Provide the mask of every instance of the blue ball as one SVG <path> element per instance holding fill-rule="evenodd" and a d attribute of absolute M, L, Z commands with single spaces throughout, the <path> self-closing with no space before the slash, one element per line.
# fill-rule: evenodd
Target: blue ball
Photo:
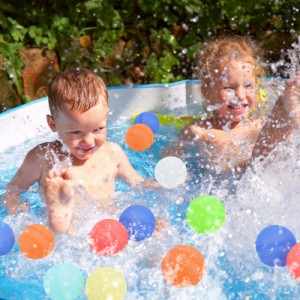
<path fill-rule="evenodd" d="M 8 224 L 4 222 L 0 222 L 0 255 L 4 255 L 8 253 L 13 247 L 15 242 L 15 238 L 14 233 L 12 229 Z"/>
<path fill-rule="evenodd" d="M 272 225 L 265 228 L 261 231 L 257 237 L 256 242 L 256 250 L 259 257 L 262 262 L 267 265 L 272 267 L 277 266 L 284 267 L 286 264 L 286 259 L 289 251 L 296 243 L 296 239 L 292 232 L 284 226 L 276 225 Z"/>
<path fill-rule="evenodd" d="M 141 241 L 149 237 L 153 234 L 155 227 L 155 218 L 151 210 L 144 206 L 140 205 L 132 205 L 124 210 L 121 214 L 119 220 L 125 227 L 128 231 L 129 239 L 137 241 Z"/>
<path fill-rule="evenodd" d="M 159 120 L 157 116 L 154 113 L 150 112 L 142 112 L 144 113 L 140 113 L 136 118 L 135 117 L 134 124 L 142 124 L 146 125 L 151 128 L 152 132 L 155 133 L 159 130 L 160 126 Z"/>

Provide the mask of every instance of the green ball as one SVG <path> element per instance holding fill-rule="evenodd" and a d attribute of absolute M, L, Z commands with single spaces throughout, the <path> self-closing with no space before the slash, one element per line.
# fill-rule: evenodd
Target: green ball
<path fill-rule="evenodd" d="M 197 233 L 206 234 L 214 232 L 218 230 L 223 224 L 225 220 L 226 211 L 224 206 L 222 202 L 215 197 L 208 195 L 202 195 L 195 198 L 191 201 L 187 210 L 187 222 L 192 229 Z"/>

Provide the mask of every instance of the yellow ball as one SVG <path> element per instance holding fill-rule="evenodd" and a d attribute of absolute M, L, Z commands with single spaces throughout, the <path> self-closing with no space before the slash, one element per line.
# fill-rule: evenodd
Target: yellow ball
<path fill-rule="evenodd" d="M 125 296 L 127 290 L 127 286 L 126 281 L 122 273 L 115 269 L 111 267 L 102 267 L 97 269 L 93 271 L 87 279 L 86 286 L 86 295 L 89 300 L 99 300 L 103 299 L 118 300 L 122 300 Z"/>

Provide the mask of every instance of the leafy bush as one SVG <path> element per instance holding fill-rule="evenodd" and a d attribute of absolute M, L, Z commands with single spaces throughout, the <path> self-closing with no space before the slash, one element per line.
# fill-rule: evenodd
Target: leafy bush
<path fill-rule="evenodd" d="M 26 99 L 22 89 L 22 70 L 24 63 L 18 54 L 21 49 L 37 47 L 56 50 L 61 70 L 74 66 L 87 67 L 98 72 L 108 85 L 116 85 L 159 82 L 164 83 L 194 77 L 194 57 L 204 43 L 223 33 L 249 34 L 266 50 L 266 61 L 270 63 L 279 60 L 282 48 L 287 48 L 300 31 L 299 5 L 297 0 L 215 0 L 131 0 L 127 1 L 111 0 L 58 1 L 12 0 L 7 3 L 0 4 L 0 52 L 4 57 L 4 68 L 11 78 L 19 96 L 25 101 Z M 267 43 L 271 37 L 278 36 L 271 45 Z"/>

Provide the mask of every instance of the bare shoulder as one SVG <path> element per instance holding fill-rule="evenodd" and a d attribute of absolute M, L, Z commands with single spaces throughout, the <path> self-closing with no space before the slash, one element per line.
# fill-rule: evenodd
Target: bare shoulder
<path fill-rule="evenodd" d="M 26 156 L 25 161 L 30 164 L 35 163 L 33 164 L 38 164 L 41 166 L 46 164 L 50 164 L 53 160 L 54 155 L 56 158 L 65 157 L 66 153 L 62 152 L 62 147 L 61 143 L 58 141 L 53 141 L 51 142 L 46 142 L 38 145 L 33 148 L 28 152 Z"/>
<path fill-rule="evenodd" d="M 47 149 L 51 148 L 51 143 L 45 142 L 47 143 L 43 143 L 36 146 L 29 151 L 26 156 L 26 159 L 30 159 L 31 161 L 40 160 L 44 158 L 45 158 L 46 152 L 47 154 Z"/>
<path fill-rule="evenodd" d="M 253 130 L 258 130 L 260 131 L 267 121 L 268 119 L 269 118 L 265 115 L 261 115 L 257 117 L 252 120 L 250 120 L 249 124 Z"/>
<path fill-rule="evenodd" d="M 103 150 L 113 157 L 115 160 L 119 160 L 122 159 L 127 156 L 124 151 L 120 145 L 114 142 L 112 142 L 106 141 L 104 145 L 103 145 L 105 148 Z"/>
<path fill-rule="evenodd" d="M 123 151 L 122 147 L 118 144 L 114 142 L 106 141 L 104 145 L 102 145 L 106 148 L 106 152 L 107 151 L 115 152 L 117 154 L 121 152 L 123 152 Z"/>

